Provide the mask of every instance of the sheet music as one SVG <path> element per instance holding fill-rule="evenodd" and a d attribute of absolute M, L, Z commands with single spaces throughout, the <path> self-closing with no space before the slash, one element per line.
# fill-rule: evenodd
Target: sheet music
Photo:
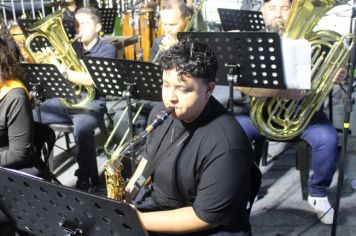
<path fill-rule="evenodd" d="M 311 43 L 304 39 L 297 39 L 283 38 L 282 36 L 281 40 L 283 63 L 285 75 L 284 79 L 287 87 L 287 89 L 311 89 Z"/>

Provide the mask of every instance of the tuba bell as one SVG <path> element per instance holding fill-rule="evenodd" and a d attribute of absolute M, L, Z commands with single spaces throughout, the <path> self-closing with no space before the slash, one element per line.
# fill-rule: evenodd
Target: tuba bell
<path fill-rule="evenodd" d="M 33 32 L 26 40 L 25 46 L 29 53 L 36 63 L 46 63 L 47 61 L 40 56 L 39 53 L 34 53 L 31 48 L 31 42 L 37 37 L 43 37 L 47 39 L 55 50 L 56 52 L 55 56 L 58 61 L 67 68 L 79 72 L 85 72 L 85 69 L 78 58 L 76 53 L 73 48 L 71 44 L 72 43 L 68 38 L 63 26 L 62 18 L 65 8 L 64 8 L 54 13 L 49 15 L 33 24 L 29 29 L 30 32 Z M 73 85 L 76 91 L 76 95 L 80 95 L 84 88 L 87 93 L 79 102 L 73 103 L 62 98 L 59 99 L 62 104 L 69 107 L 74 108 L 84 108 L 86 103 L 94 99 L 95 95 L 95 87 L 91 86 Z"/>
<path fill-rule="evenodd" d="M 354 42 L 354 38 L 351 34 L 341 35 L 333 31 L 325 30 L 313 32 L 314 27 L 326 12 L 336 5 L 336 0 L 294 0 L 292 4 L 289 17 L 284 28 L 283 36 L 295 39 L 303 38 L 309 41 L 312 47 L 312 52 L 311 87 L 310 94 L 299 100 L 289 100 L 279 97 L 254 97 L 251 99 L 250 112 L 251 119 L 254 124 L 264 136 L 271 139 L 280 141 L 289 140 L 300 135 L 309 123 L 314 114 L 318 111 L 334 86 L 333 79 L 338 69 L 345 65 Z"/>

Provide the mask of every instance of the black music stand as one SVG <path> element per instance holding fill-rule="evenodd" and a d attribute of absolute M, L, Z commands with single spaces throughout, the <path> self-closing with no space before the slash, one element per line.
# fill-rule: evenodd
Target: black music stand
<path fill-rule="evenodd" d="M 29 31 L 29 28 L 38 20 L 30 19 L 19 19 L 18 22 L 19 25 L 26 38 L 30 35 L 31 35 L 32 32 Z M 76 33 L 75 30 L 75 26 L 74 21 L 70 20 L 62 20 L 63 24 L 63 26 L 68 37 L 70 39 L 74 38 Z M 36 43 L 41 45 L 36 45 L 36 48 L 40 48 L 40 46 L 46 46 L 50 45 L 50 44 L 47 39 L 46 39 L 43 37 L 38 37 L 41 39 L 35 40 L 42 43 Z M 40 44 L 45 44 L 43 45 Z"/>
<path fill-rule="evenodd" d="M 218 11 L 222 26 L 223 30 L 226 31 L 236 30 L 243 31 L 263 31 L 265 28 L 264 19 L 263 21 L 262 13 L 258 11 L 240 10 L 230 9 L 218 8 Z"/>
<path fill-rule="evenodd" d="M 62 76 L 57 67 L 51 64 L 28 64 L 24 63 L 21 64 L 24 71 L 24 80 L 27 87 L 31 89 L 31 93 L 34 97 L 36 103 L 36 107 L 39 108 L 40 103 L 46 98 L 57 97 L 62 98 L 71 99 L 75 100 L 80 98 L 76 93 L 70 82 Z M 41 115 L 39 109 L 37 109 L 40 123 L 41 121 Z"/>
<path fill-rule="evenodd" d="M 39 178 L 5 168 L 0 168 L 0 190 L 0 209 L 8 219 L 10 223 L 18 229 L 25 231 L 33 235 L 76 236 L 82 235 L 88 236 L 117 235 L 138 236 L 147 234 L 143 228 L 136 212 L 134 208 L 130 205 L 63 186 L 47 182 Z"/>
<path fill-rule="evenodd" d="M 128 111 L 128 124 L 130 132 L 130 139 L 134 136 L 133 131 L 132 104 L 131 99 L 154 101 L 161 101 L 162 99 L 161 93 L 162 77 L 162 71 L 160 66 L 149 62 L 102 58 L 88 57 L 84 57 L 83 61 L 95 84 L 100 93 L 103 95 L 115 97 L 122 97 L 126 99 Z M 133 156 L 131 156 L 131 161 L 134 162 Z M 131 167 L 134 168 L 134 163 L 131 163 Z M 130 154 L 133 155 L 132 151 Z"/>
<path fill-rule="evenodd" d="M 219 66 L 216 77 L 216 83 L 219 85 L 229 85 L 230 90 L 228 106 L 229 110 L 233 113 L 233 86 L 251 87 L 260 88 L 287 89 L 284 80 L 284 73 L 280 41 L 280 37 L 277 33 L 259 32 L 185 32 L 183 33 L 178 33 L 178 39 L 180 40 L 185 37 L 190 37 L 195 40 L 205 43 L 211 48 L 216 56 Z"/>
<path fill-rule="evenodd" d="M 33 52 L 41 51 L 41 47 L 42 48 L 50 47 L 51 45 L 47 38 L 40 36 L 36 37 L 31 41 L 31 42 L 30 46 Z M 30 36 L 28 35 L 31 35 L 31 33 L 29 30 L 29 28 L 38 20 L 30 19 L 19 19 L 18 22 L 19 25 L 26 38 Z"/>
<path fill-rule="evenodd" d="M 102 95 L 122 97 L 126 99 L 128 108 L 129 120 L 129 125 L 131 133 L 130 136 L 133 137 L 132 120 L 132 112 L 131 99 L 154 101 L 161 101 L 161 97 L 162 71 L 160 66 L 149 62 L 144 62 L 127 60 L 89 57 L 85 57 L 83 60 L 97 88 Z"/>
<path fill-rule="evenodd" d="M 104 32 L 104 34 L 112 34 L 114 30 L 115 23 L 117 15 L 117 9 L 113 8 L 102 8 L 98 9 L 100 10 L 102 18 L 102 32 Z"/>
<path fill-rule="evenodd" d="M 70 40 L 74 38 L 76 34 L 75 28 L 75 24 L 74 20 L 62 20 L 64 28 L 69 40 Z"/>

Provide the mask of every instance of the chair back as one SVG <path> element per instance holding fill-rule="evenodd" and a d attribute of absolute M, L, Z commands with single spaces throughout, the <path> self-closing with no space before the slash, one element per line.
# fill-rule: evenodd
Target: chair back
<path fill-rule="evenodd" d="M 50 154 L 53 149 L 56 138 L 54 131 L 48 126 L 44 124 L 36 122 L 35 121 L 34 128 L 34 152 L 32 156 L 33 161 L 35 162 L 35 167 L 37 163 L 37 161 L 40 165 L 48 163 L 48 161 Z"/>
<path fill-rule="evenodd" d="M 254 202 L 260 188 L 262 180 L 262 174 L 258 166 L 254 161 L 251 167 L 250 174 L 251 179 L 250 180 L 250 196 L 249 201 L 250 203 L 248 207 L 248 212 L 250 215 L 252 207 L 252 206 Z"/>

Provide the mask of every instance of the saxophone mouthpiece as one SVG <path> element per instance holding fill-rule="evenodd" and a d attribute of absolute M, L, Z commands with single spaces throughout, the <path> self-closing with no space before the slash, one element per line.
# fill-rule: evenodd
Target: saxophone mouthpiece
<path fill-rule="evenodd" d="M 148 125 L 145 131 L 148 133 L 152 132 L 155 128 L 163 123 L 163 121 L 165 121 L 173 111 L 173 108 L 171 107 L 169 107 L 157 113 L 154 120 L 153 121 L 150 125 Z"/>

